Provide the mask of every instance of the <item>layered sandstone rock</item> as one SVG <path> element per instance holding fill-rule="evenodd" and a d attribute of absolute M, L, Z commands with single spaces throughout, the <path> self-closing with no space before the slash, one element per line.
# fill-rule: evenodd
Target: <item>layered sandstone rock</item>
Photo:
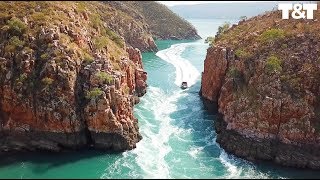
<path fill-rule="evenodd" d="M 270 160 L 283 165 L 316 169 L 320 169 L 320 133 L 319 129 L 320 115 L 320 75 L 319 52 L 320 46 L 318 33 L 320 25 L 318 21 L 303 22 L 297 21 L 288 22 L 280 19 L 281 14 L 273 12 L 254 18 L 235 26 L 217 39 L 212 47 L 208 49 L 202 80 L 201 92 L 202 97 L 217 107 L 220 114 L 215 124 L 218 135 L 217 140 L 224 149 L 246 159 L 253 160 Z M 246 29 L 258 23 L 261 27 L 255 32 L 248 33 Z M 307 30 L 302 26 L 309 26 Z M 282 36 L 283 31 L 287 33 Z M 268 35 L 273 33 L 272 37 Z"/>
<path fill-rule="evenodd" d="M 134 148 L 141 137 L 138 126 L 138 121 L 133 114 L 133 105 L 138 102 L 138 98 L 146 93 L 146 84 L 147 74 L 143 70 L 140 50 L 128 46 L 119 39 L 103 34 L 101 28 L 103 21 L 99 21 L 94 25 L 90 22 L 94 21 L 92 14 L 100 12 L 96 10 L 96 4 L 84 4 L 89 15 L 76 9 L 76 2 L 53 3 L 49 2 L 31 3 L 2 2 L 1 7 L 2 13 L 10 9 L 15 13 L 1 16 L 0 73 L 0 152 L 27 150 L 35 150 L 39 149 L 53 151 L 60 151 L 66 149 L 77 149 L 85 147 L 91 147 L 100 149 L 121 151 Z M 32 5 L 39 12 L 37 16 L 33 14 L 25 14 L 24 9 Z M 58 17 L 65 21 L 56 21 L 57 16 L 49 16 L 43 13 L 60 13 Z M 19 9 L 14 8 L 19 5 Z"/>

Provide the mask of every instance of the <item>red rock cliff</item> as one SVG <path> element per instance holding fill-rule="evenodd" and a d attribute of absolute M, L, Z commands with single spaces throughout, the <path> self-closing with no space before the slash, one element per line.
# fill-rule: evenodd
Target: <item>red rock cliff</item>
<path fill-rule="evenodd" d="M 96 148 L 116 150 L 125 150 L 134 148 L 141 137 L 138 126 L 138 121 L 133 114 L 133 105 L 138 102 L 138 98 L 146 93 L 146 84 L 147 74 L 143 70 L 140 50 L 127 46 L 116 34 L 108 35 L 103 27 L 103 19 L 99 19 L 99 12 L 97 3 L 85 3 L 80 6 L 74 2 L 53 3 L 49 2 L 2 2 L 0 8 L 3 13 L 0 18 L 1 33 L 0 56 L 0 135 L 0 151 L 25 150 L 43 149 L 53 151 L 59 151 L 63 149 L 75 149 L 90 146 Z M 35 9 L 30 13 L 24 9 Z M 7 13 L 8 9 L 15 13 Z"/>
<path fill-rule="evenodd" d="M 202 77 L 201 96 L 217 106 L 220 114 L 215 124 L 218 135 L 217 140 L 227 151 L 250 160 L 270 160 L 283 165 L 290 166 L 320 169 L 320 131 L 319 127 L 320 117 L 320 75 L 319 52 L 320 47 L 318 34 L 320 26 L 318 21 L 314 20 L 307 21 L 289 20 L 282 20 L 279 12 L 274 12 L 253 18 L 234 26 L 223 34 L 217 37 L 213 45 L 208 50 Z"/>

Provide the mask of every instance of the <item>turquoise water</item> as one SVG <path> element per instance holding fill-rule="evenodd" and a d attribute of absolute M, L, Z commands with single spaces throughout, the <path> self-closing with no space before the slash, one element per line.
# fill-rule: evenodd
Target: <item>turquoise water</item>
<path fill-rule="evenodd" d="M 203 39 L 195 41 L 158 41 L 159 53 L 143 53 L 143 65 L 148 73 L 148 92 L 135 107 L 135 114 L 139 121 L 140 132 L 144 138 L 137 145 L 136 149 L 118 154 L 108 154 L 90 150 L 60 154 L 31 153 L 18 156 L 9 156 L 0 160 L 0 178 L 307 178 L 320 177 L 319 173 L 281 167 L 266 163 L 260 164 L 254 164 L 225 153 L 215 141 L 216 135 L 214 129 L 214 122 L 215 116 L 207 113 L 204 109 L 198 93 L 200 88 L 200 75 L 203 69 L 203 64 L 208 46 Z M 235 20 L 190 20 L 197 28 L 202 37 L 215 34 L 219 25 L 226 21 L 231 22 Z M 181 81 L 186 81 L 192 86 L 184 91 L 179 88 Z"/>

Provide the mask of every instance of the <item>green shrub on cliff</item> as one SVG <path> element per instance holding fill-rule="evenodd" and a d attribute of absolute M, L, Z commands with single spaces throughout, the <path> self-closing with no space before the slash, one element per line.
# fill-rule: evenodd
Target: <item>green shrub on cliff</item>
<path fill-rule="evenodd" d="M 13 17 L 7 22 L 7 23 L 9 27 L 9 30 L 14 34 L 19 35 L 24 33 L 27 27 L 19 18 Z"/>
<path fill-rule="evenodd" d="M 24 46 L 25 42 L 20 40 L 19 37 L 15 36 L 14 36 L 10 38 L 7 45 L 5 47 L 5 52 L 10 53 L 11 53 L 15 52 L 18 48 L 22 48 Z"/>
<path fill-rule="evenodd" d="M 103 84 L 105 82 L 109 84 L 113 81 L 113 77 L 105 72 L 99 72 L 94 75 L 99 78 L 99 79 Z"/>
<path fill-rule="evenodd" d="M 264 43 L 274 42 L 278 40 L 283 39 L 285 37 L 285 33 L 284 30 L 280 29 L 273 29 L 275 28 L 271 29 L 265 31 L 260 35 L 259 40 Z"/>
<path fill-rule="evenodd" d="M 97 29 L 99 28 L 102 23 L 102 22 L 101 18 L 99 14 L 92 14 L 90 20 L 91 18 L 91 23 L 94 28 Z"/>
<path fill-rule="evenodd" d="M 125 86 L 124 91 L 126 94 L 129 94 L 130 90 L 131 89 L 127 86 Z"/>
<path fill-rule="evenodd" d="M 102 95 L 103 91 L 99 88 L 93 88 L 92 90 L 87 92 L 85 97 L 88 99 L 91 99 L 96 98 L 101 95 Z"/>
<path fill-rule="evenodd" d="M 82 13 L 83 12 L 87 11 L 86 10 L 86 6 L 84 2 L 77 2 L 77 10 Z"/>
<path fill-rule="evenodd" d="M 16 47 L 20 47 L 18 48 L 24 47 L 22 46 L 26 43 L 25 42 L 20 40 L 17 36 L 14 36 L 10 38 L 10 44 Z"/>
<path fill-rule="evenodd" d="M 238 49 L 235 51 L 235 55 L 240 58 L 243 59 L 241 58 L 245 59 L 251 56 L 252 55 L 248 52 L 242 49 Z"/>
<path fill-rule="evenodd" d="M 268 57 L 266 65 L 267 71 L 270 73 L 276 71 L 281 72 L 282 68 L 281 66 L 282 62 L 279 58 L 274 55 L 270 55 L 272 56 Z"/>
<path fill-rule="evenodd" d="M 230 23 L 229 22 L 225 22 L 225 23 L 218 27 L 218 31 L 216 35 L 217 37 L 221 35 L 227 31 L 230 27 Z"/>
<path fill-rule="evenodd" d="M 25 53 L 32 53 L 33 51 L 34 50 L 29 47 L 24 47 L 23 50 Z"/>
<path fill-rule="evenodd" d="M 84 61 L 87 63 L 90 63 L 94 61 L 94 58 L 89 54 L 85 52 L 84 51 L 83 60 Z"/>
<path fill-rule="evenodd" d="M 42 79 L 41 82 L 46 86 L 48 86 L 52 84 L 54 80 L 52 78 L 46 77 Z"/>
<path fill-rule="evenodd" d="M 19 84 L 23 84 L 27 78 L 27 75 L 28 74 L 24 73 L 22 74 L 16 79 L 16 83 Z"/>
<path fill-rule="evenodd" d="M 121 70 L 121 68 L 119 64 L 117 63 L 113 63 L 112 61 L 112 65 L 115 70 Z"/>
<path fill-rule="evenodd" d="M 112 37 L 111 40 L 113 40 L 119 47 L 123 48 L 124 46 L 124 41 L 118 36 L 114 36 L 116 37 Z"/>
<path fill-rule="evenodd" d="M 211 47 L 214 43 L 215 37 L 209 36 L 211 37 L 207 37 L 205 40 L 205 43 L 208 43 Z"/>
<path fill-rule="evenodd" d="M 282 43 L 281 48 L 285 49 L 289 47 L 288 46 L 287 44 L 283 44 Z"/>
<path fill-rule="evenodd" d="M 240 21 L 244 21 L 247 20 L 247 16 L 241 16 L 239 17 Z"/>
<path fill-rule="evenodd" d="M 108 38 L 104 36 L 102 36 L 98 37 L 94 38 L 94 39 L 93 41 L 97 49 L 101 50 L 102 49 L 106 47 L 107 47 L 108 43 Z"/>
<path fill-rule="evenodd" d="M 31 16 L 31 17 L 34 21 L 38 23 L 43 22 L 45 22 L 49 20 L 50 18 L 50 17 L 41 12 L 34 12 Z"/>
<path fill-rule="evenodd" d="M 231 67 L 230 67 L 227 73 L 228 76 L 234 78 L 239 78 L 241 76 L 241 72 L 235 67 L 233 66 Z"/>
<path fill-rule="evenodd" d="M 103 31 L 105 31 L 104 33 L 113 41 L 120 47 L 123 48 L 124 46 L 124 42 L 121 37 L 111 30 L 112 29 L 107 28 Z"/>
<path fill-rule="evenodd" d="M 40 55 L 40 58 L 43 60 L 45 60 L 49 58 L 49 54 L 47 53 L 42 53 L 44 54 Z"/>

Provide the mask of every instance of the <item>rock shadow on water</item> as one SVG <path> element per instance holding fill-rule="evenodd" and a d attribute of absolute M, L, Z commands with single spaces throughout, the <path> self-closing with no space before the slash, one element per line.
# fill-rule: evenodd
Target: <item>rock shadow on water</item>
<path fill-rule="evenodd" d="M 170 116 L 173 125 L 183 129 L 192 129 L 191 137 L 193 141 L 193 146 L 200 147 L 207 146 L 201 150 L 208 155 L 213 158 L 219 158 L 221 151 L 220 146 L 215 142 L 216 134 L 214 126 L 214 122 L 216 118 L 216 113 L 212 111 L 208 112 L 205 106 L 199 93 L 201 82 L 197 82 L 196 84 L 183 91 L 188 95 L 179 98 L 176 103 L 177 103 L 177 111 L 173 112 Z M 237 157 L 231 154 L 227 153 L 227 156 L 232 160 L 232 164 L 243 170 L 240 176 L 247 176 L 243 173 L 251 174 L 247 170 L 251 171 L 252 170 L 265 175 L 271 178 L 305 178 L 316 179 L 320 177 L 320 172 L 315 170 L 303 169 L 288 167 L 281 166 L 267 161 L 259 161 L 254 163 Z M 203 141 L 203 137 L 210 137 L 209 142 L 212 141 L 213 145 L 206 146 L 208 141 Z"/>
<path fill-rule="evenodd" d="M 56 168 L 60 166 L 64 166 L 67 164 L 71 164 L 75 163 L 79 161 L 85 161 L 94 158 L 108 158 L 108 164 L 114 162 L 122 155 L 117 152 L 111 151 L 106 151 L 90 149 L 81 149 L 83 150 L 78 150 L 62 152 L 49 152 L 45 151 L 31 152 L 15 152 L 0 156 L 0 168 L 7 166 L 24 163 L 29 163 L 33 164 L 31 171 L 32 170 L 34 174 L 44 174 L 52 169 Z M 112 161 L 109 160 L 112 159 Z"/>

